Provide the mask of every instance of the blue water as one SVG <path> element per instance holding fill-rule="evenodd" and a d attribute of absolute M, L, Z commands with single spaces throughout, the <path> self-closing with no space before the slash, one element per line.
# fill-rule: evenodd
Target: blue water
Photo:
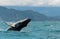
<path fill-rule="evenodd" d="M 1 22 L 0 23 L 0 39 L 60 39 L 60 22 L 58 21 L 44 21 L 42 22 L 43 21 L 30 22 L 27 27 L 26 27 L 20 31 L 6 31 L 7 29 L 6 30 L 7 26 L 3 21 Z"/>

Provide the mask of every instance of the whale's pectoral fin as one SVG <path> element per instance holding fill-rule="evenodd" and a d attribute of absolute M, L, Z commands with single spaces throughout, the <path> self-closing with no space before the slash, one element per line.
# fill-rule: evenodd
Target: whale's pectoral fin
<path fill-rule="evenodd" d="M 13 26 L 8 29 L 8 30 L 19 31 L 23 28 L 27 26 L 27 24 L 32 20 L 30 19 L 25 19 L 22 21 L 20 21 L 15 24 L 15 27 L 13 27 Z"/>

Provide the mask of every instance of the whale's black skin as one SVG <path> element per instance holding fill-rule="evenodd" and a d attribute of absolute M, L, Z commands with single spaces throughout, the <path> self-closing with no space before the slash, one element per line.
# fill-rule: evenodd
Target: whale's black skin
<path fill-rule="evenodd" d="M 8 30 L 17 31 L 19 31 L 23 28 L 27 26 L 27 25 L 31 20 L 32 19 L 28 19 L 22 22 L 20 22 L 14 25 L 16 26 L 14 27 L 11 26 Z"/>

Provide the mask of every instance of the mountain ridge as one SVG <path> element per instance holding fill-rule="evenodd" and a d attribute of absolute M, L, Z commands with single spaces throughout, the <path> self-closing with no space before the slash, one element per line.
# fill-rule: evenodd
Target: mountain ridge
<path fill-rule="evenodd" d="M 9 9 L 5 7 L 0 6 L 0 17 L 6 21 L 16 21 L 21 20 L 27 18 L 28 18 L 32 19 L 32 21 L 57 21 L 55 20 L 60 21 L 60 19 L 58 19 L 50 17 L 47 16 L 38 12 L 31 10 L 27 10 L 21 11 L 13 9 Z M 51 20 L 51 18 L 52 18 L 52 19 Z"/>

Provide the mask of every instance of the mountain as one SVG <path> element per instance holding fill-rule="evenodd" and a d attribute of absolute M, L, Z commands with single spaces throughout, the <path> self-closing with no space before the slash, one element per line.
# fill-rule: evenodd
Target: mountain
<path fill-rule="evenodd" d="M 25 6 L 6 6 L 4 7 L 11 8 L 18 10 L 33 10 L 38 12 L 47 16 L 53 17 L 54 16 L 60 16 L 60 7 L 37 7 Z"/>
<path fill-rule="evenodd" d="M 13 9 L 9 9 L 5 7 L 0 6 L 0 16 L 3 20 L 8 21 L 14 21 L 21 20 L 25 18 L 29 18 L 33 20 L 31 21 L 48 21 L 46 20 L 51 21 L 60 21 L 60 19 L 58 18 L 53 17 L 49 17 L 45 15 L 35 11 L 31 10 L 27 10 L 21 11 Z"/>
<path fill-rule="evenodd" d="M 18 11 L 20 10 L 10 9 L 0 6 L 0 16 L 3 20 L 8 21 L 15 21 L 20 20 L 26 18 L 31 18 L 33 22 L 34 21 L 42 21 L 47 20 L 47 16 L 44 15 L 39 13 L 32 10 Z"/>

